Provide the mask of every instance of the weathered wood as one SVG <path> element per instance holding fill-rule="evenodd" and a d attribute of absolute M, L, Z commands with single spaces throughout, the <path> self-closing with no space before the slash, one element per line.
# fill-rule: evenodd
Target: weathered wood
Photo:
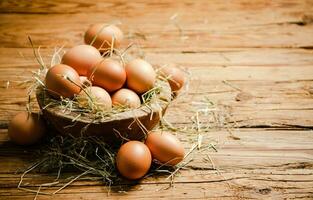
<path fill-rule="evenodd" d="M 137 34 L 144 35 L 147 40 L 139 39 L 139 43 L 142 48 L 149 49 L 155 49 L 165 51 L 169 49 L 175 49 L 175 51 L 202 51 L 209 47 L 218 47 L 223 48 L 227 47 L 238 48 L 247 47 L 258 48 L 262 47 L 289 48 L 311 48 L 313 45 L 312 32 L 312 24 L 301 26 L 292 23 L 264 24 L 243 27 L 242 23 L 236 26 L 230 24 L 222 28 L 217 25 L 214 27 L 209 24 L 197 23 L 196 26 L 207 27 L 206 29 L 197 30 L 193 27 L 183 26 L 181 33 L 176 26 L 169 22 L 165 22 L 158 24 L 154 23 L 156 28 L 153 30 L 148 26 L 136 24 L 138 23 L 130 24 L 126 18 L 123 23 L 130 27 L 125 33 L 132 35 Z M 59 19 L 55 19 L 55 16 L 47 15 L 41 15 L 36 17 L 37 21 L 33 23 L 29 22 L 23 15 L 23 21 L 15 20 L 15 16 L 9 15 L 7 20 L 3 15 L 1 20 L 9 23 L 4 23 L 3 27 L 0 31 L 0 35 L 2 39 L 2 47 L 29 47 L 26 37 L 30 35 L 37 44 L 46 47 L 65 46 L 67 47 L 83 43 L 83 35 L 88 26 L 92 22 L 86 21 L 84 25 L 80 20 L 69 24 L 65 24 L 63 19 L 70 17 L 66 15 L 60 16 Z M 73 20 L 81 19 L 82 17 L 87 18 L 87 15 L 73 16 Z M 127 40 L 124 45 L 125 46 L 135 40 Z M 50 30 L 44 33 L 42 29 Z M 23 31 L 19 30 L 22 25 Z M 108 18 L 103 21 L 110 21 Z M 19 38 L 14 40 L 11 38 Z M 95 18 L 102 18 L 100 16 Z M 51 19 L 44 19 L 48 17 Z"/>
<path fill-rule="evenodd" d="M 194 67 L 201 66 L 205 67 L 216 66 L 288 66 L 309 65 L 312 65 L 313 59 L 312 57 L 313 51 L 308 49 L 260 48 L 206 48 L 205 51 L 199 52 L 185 51 L 178 51 L 175 49 L 168 48 L 166 52 L 159 51 L 156 49 L 144 49 L 143 52 L 147 60 L 153 64 L 163 65 L 161 64 L 175 63 L 187 67 Z M 33 50 L 31 48 L 29 43 L 27 48 L 0 48 L 0 66 L 1 70 L 6 68 L 11 69 L 35 69 L 39 67 L 38 63 L 37 63 L 33 54 Z M 55 48 L 41 48 L 40 51 L 41 55 L 47 66 L 50 66 L 51 58 Z M 138 49 L 133 48 L 133 52 Z"/>
<path fill-rule="evenodd" d="M 225 170 L 239 170 L 244 169 L 249 170 L 260 169 L 264 167 L 268 168 L 272 168 L 276 165 L 282 165 L 282 168 L 291 163 L 301 166 L 301 164 L 297 164 L 297 162 L 308 163 L 312 162 L 312 150 L 313 136 L 310 131 L 284 129 L 286 130 L 265 129 L 259 128 L 261 129 L 242 129 L 232 132 L 236 139 L 232 138 L 230 134 L 226 131 L 214 131 L 205 133 L 203 143 L 204 147 L 212 143 L 217 143 L 218 152 L 210 151 L 202 151 L 195 153 L 194 160 L 190 165 L 200 168 L 209 166 L 210 162 L 203 160 L 209 154 L 220 169 Z M 28 157 L 37 147 L 30 148 L 17 146 L 8 141 L 8 138 L 4 138 L 2 142 L 1 153 L 1 161 L 15 159 L 15 163 L 5 162 L 0 166 L 1 172 L 13 174 L 17 171 L 17 169 L 21 170 L 32 162 Z M 191 133 L 178 133 L 178 137 L 184 144 L 186 151 L 190 149 L 192 144 L 190 141 L 195 142 L 197 138 L 197 134 Z M 1 136 L 6 137 L 6 131 L 1 131 Z M 11 164 L 15 166 L 15 168 L 10 168 Z M 19 155 L 14 158 L 11 155 Z M 294 143 L 289 143 L 291 139 Z M 177 177 L 180 178 L 186 179 L 183 177 Z M 259 159 L 261 158 L 266 159 L 266 160 Z"/>
<path fill-rule="evenodd" d="M 263 1 L 247 2 L 243 0 L 220 2 L 222 1 L 215 0 L 208 3 L 204 0 L 195 2 L 191 0 L 187 0 L 180 2 L 173 2 L 169 0 L 155 1 L 150 2 L 142 1 L 131 2 L 123 0 L 117 1 L 112 0 L 106 1 L 96 0 L 88 3 L 82 0 L 73 0 L 69 1 L 59 0 L 51 2 L 34 1 L 30 4 L 27 0 L 23 0 L 16 3 L 12 1 L 5 0 L 0 3 L 2 13 L 19 13 L 23 14 L 28 13 L 50 13 L 54 14 L 87 12 L 103 12 L 103 9 L 107 11 L 109 16 L 113 14 L 124 16 L 120 12 L 114 13 L 114 10 L 126 12 L 134 11 L 135 12 L 143 12 L 143 10 L 149 11 L 161 8 L 165 10 L 169 10 L 188 7 L 189 9 L 200 12 L 207 11 L 226 14 L 234 12 L 241 12 L 247 14 L 251 12 L 266 11 L 273 9 L 276 11 L 282 11 L 289 12 L 293 11 L 297 14 L 300 12 L 311 9 L 312 3 L 311 1 L 299 1 L 293 0 L 285 1 L 281 0 L 277 1 Z M 143 9 L 134 9 L 137 7 L 141 7 Z M 198 14 L 189 12 L 189 14 Z M 245 21 L 249 19 L 241 19 Z M 269 17 L 273 17 L 270 14 Z M 275 19 L 279 21 L 279 18 Z"/>
<path fill-rule="evenodd" d="M 241 127 L 253 126 L 251 127 L 264 126 L 284 127 L 293 126 L 312 127 L 312 107 L 313 103 L 312 94 L 312 81 L 313 67 L 309 65 L 299 66 L 265 66 L 256 66 L 252 67 L 248 66 L 242 66 L 220 67 L 214 66 L 208 67 L 204 66 L 188 68 L 192 74 L 192 78 L 189 89 L 189 95 L 179 98 L 165 116 L 176 123 L 189 123 L 191 116 L 195 114 L 191 101 L 203 101 L 205 97 L 217 104 L 226 105 L 230 109 L 226 109 L 224 114 L 232 114 L 232 121 L 238 122 L 234 126 Z M 13 80 L 8 89 L 0 87 L 0 91 L 2 95 L 0 109 L 0 119 L 2 126 L 6 126 L 9 119 L 17 112 L 25 109 L 27 97 L 26 90 L 13 81 L 21 80 L 21 78 L 16 76 L 17 71 L 21 71 L 17 74 L 25 74 L 24 69 L 13 71 L 8 68 L 1 68 L 0 77 L 5 80 L 5 74 L 8 80 Z M 250 97 L 241 99 L 237 97 L 243 93 L 247 93 Z M 3 86 L 5 87 L 6 81 L 2 81 Z M 9 76 L 9 72 L 14 73 Z"/>
<path fill-rule="evenodd" d="M 0 5 L 0 194 L 0 199 L 34 199 L 34 194 L 16 189 L 22 171 L 33 162 L 32 153 L 37 147 L 18 147 L 8 141 L 7 126 L 9 119 L 17 112 L 25 109 L 27 85 L 20 85 L 38 67 L 27 39 L 27 35 L 31 35 L 36 48 L 42 46 L 41 51 L 44 60 L 48 63 L 54 48 L 63 45 L 67 48 L 83 42 L 82 35 L 90 23 L 119 21 L 128 38 L 123 47 L 133 40 L 142 48 L 133 48 L 134 53 L 142 49 L 147 60 L 158 65 L 173 63 L 180 65 L 192 74 L 189 86 L 189 94 L 181 96 L 169 107 L 166 118 L 173 126 L 182 128 L 195 126 L 191 119 L 199 108 L 195 104 L 209 100 L 215 104 L 211 107 L 218 118 L 226 120 L 231 133 L 225 130 L 211 129 L 204 133 L 203 146 L 207 147 L 212 142 L 217 144 L 218 152 L 205 150 L 193 152 L 193 161 L 183 168 L 175 179 L 174 187 L 168 188 L 170 180 L 166 180 L 167 175 L 155 175 L 145 178 L 138 183 L 123 181 L 112 186 L 108 197 L 109 188 L 96 181 L 78 181 L 54 196 L 39 195 L 37 199 L 98 199 L 102 198 L 157 199 L 274 199 L 313 198 L 313 142 L 312 130 L 313 102 L 313 50 L 313 1 L 283 0 L 269 1 L 265 0 L 251 1 L 240 0 L 232 1 L 195 1 L 187 0 L 176 2 L 167 0 L 155 1 L 95 0 L 87 2 L 82 0 L 31 1 L 23 0 L 19 1 L 1 0 Z M 39 184 L 54 179 L 56 174 L 32 173 L 23 180 L 28 184 L 27 188 L 38 189 Z M 187 152 L 198 137 L 196 129 L 178 135 Z M 201 129 L 210 122 L 210 117 L 200 113 L 199 117 Z M 222 176 L 212 168 L 212 163 L 207 160 L 209 154 Z M 53 192 L 63 184 L 59 184 L 45 191 Z M 78 174 L 67 172 L 64 177 Z"/>
<path fill-rule="evenodd" d="M 178 2 L 165 1 L 161 3 L 133 2 L 106 2 L 98 1 L 87 3 L 79 1 L 65 2 L 44 2 L 40 1 L 30 4 L 26 1 L 17 4 L 9 1 L 2 1 L 1 12 L 2 28 L 0 32 L 3 47 L 27 47 L 26 35 L 31 35 L 38 44 L 51 47 L 64 45 L 71 46 L 82 42 L 82 35 L 90 23 L 113 21 L 117 19 L 122 22 L 122 26 L 125 31 L 133 34 L 140 33 L 148 40 L 140 40 L 141 46 L 145 48 L 166 50 L 171 49 L 178 51 L 193 51 L 204 50 L 211 47 L 313 47 L 312 36 L 312 1 L 293 1 L 261 2 L 248 3 L 244 1 L 234 1 L 224 2 L 216 1 L 208 3 L 204 1 L 198 2 Z M 156 11 L 163 14 L 155 17 Z M 52 13 L 49 15 L 42 15 L 46 13 Z"/>
<path fill-rule="evenodd" d="M 288 198 L 304 196 L 312 197 L 311 193 L 313 176 L 312 172 L 313 168 L 313 163 L 312 150 L 313 143 L 311 131 L 280 131 L 260 129 L 243 129 L 232 133 L 239 139 L 233 140 L 227 132 L 223 131 L 208 133 L 204 140 L 204 145 L 210 140 L 218 139 L 218 152 L 195 152 L 194 161 L 186 166 L 175 179 L 174 188 L 167 190 L 163 190 L 169 186 L 170 181 L 166 180 L 166 176 L 161 176 L 155 175 L 143 180 L 138 184 L 131 182 L 126 183 L 112 187 L 110 197 L 125 195 L 122 191 L 127 191 L 127 197 L 132 198 L 132 195 L 139 195 L 143 198 L 150 198 L 148 191 L 157 190 L 164 195 L 164 199 L 173 196 L 182 198 L 189 197 L 184 191 L 188 191 L 188 194 L 194 197 L 202 198 L 196 189 L 198 184 L 204 185 L 201 190 L 205 195 L 203 197 L 213 197 L 220 198 L 224 197 L 235 198 L 239 196 L 246 198 L 266 198 L 271 196 L 278 198 Z M 9 199 L 14 197 L 18 199 L 25 195 L 30 197 L 34 195 L 20 191 L 16 192 L 15 187 L 20 175 L 11 170 L 25 167 L 26 160 L 15 159 L 14 167 L 10 166 L 10 162 L 6 162 L 1 166 L 0 185 L 3 190 L 0 190 L 0 194 Z M 108 191 L 101 182 L 87 181 L 78 181 L 68 188 L 55 196 L 40 196 L 44 199 L 49 198 L 70 198 L 69 193 L 74 196 L 85 195 L 105 195 Z M 56 175 L 31 175 L 23 180 L 28 184 L 28 188 L 38 189 L 38 184 L 53 180 Z M 189 134 L 185 135 L 181 134 L 179 136 L 185 145 L 186 149 L 191 148 L 188 139 L 196 137 Z M 1 150 L 2 153 L 7 152 L 7 155 L 2 155 L 0 160 L 7 161 L 10 154 L 10 149 L 17 151 L 13 144 L 8 146 L 6 151 Z M 208 153 L 222 174 L 222 176 L 212 169 L 212 163 L 204 160 Z M 15 154 L 27 158 L 27 153 L 20 149 L 20 153 L 16 152 Z M 59 184 L 46 190 L 52 192 L 63 185 Z M 156 193 L 155 199 L 161 194 Z M 292 145 L 289 140 L 293 141 Z M 270 136 L 271 140 L 267 140 Z M 222 191 L 226 191 L 226 195 Z"/>

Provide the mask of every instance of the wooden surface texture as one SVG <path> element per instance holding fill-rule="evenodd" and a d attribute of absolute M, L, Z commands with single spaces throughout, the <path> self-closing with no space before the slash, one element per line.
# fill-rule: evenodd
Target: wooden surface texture
<path fill-rule="evenodd" d="M 186 69 L 190 74 L 189 92 L 178 98 L 167 110 L 166 119 L 176 127 L 193 127 L 194 103 L 208 99 L 214 103 L 217 117 L 226 121 L 228 126 L 208 128 L 203 137 L 203 146 L 215 140 L 217 152 L 197 151 L 192 155 L 193 160 L 181 170 L 175 178 L 172 187 L 165 176 L 154 175 L 144 179 L 137 183 L 127 181 L 111 186 L 110 190 L 100 181 L 79 180 L 55 195 L 39 195 L 36 199 L 196 199 L 313 199 L 313 0 L 258 0 L 254 1 L 242 0 L 228 1 L 212 0 L 153 1 L 95 0 L 91 1 L 79 0 L 32 1 L 26 0 L 0 0 L 0 7 L 0 199 L 16 200 L 34 199 L 36 194 L 16 189 L 22 172 L 31 164 L 31 149 L 16 146 L 10 142 L 7 136 L 7 128 L 10 118 L 19 111 L 25 110 L 27 86 L 19 84 L 29 78 L 32 71 L 38 68 L 27 39 L 28 34 L 32 37 L 36 48 L 41 46 L 41 53 L 45 61 L 49 61 L 55 47 L 69 47 L 83 43 L 82 37 L 88 25 L 94 23 L 120 21 L 121 27 L 128 36 L 126 43 L 134 40 L 139 47 L 133 51 L 143 51 L 146 59 L 155 65 L 175 63 Z M 28 188 L 38 189 L 38 185 L 54 178 L 55 174 L 43 174 L 29 174 L 24 180 Z M 187 152 L 198 137 L 195 131 L 177 133 L 184 145 Z M 208 116 L 200 115 L 201 125 L 211 124 Z M 44 190 L 52 192 L 63 185 L 59 184 Z M 209 155 L 213 162 L 207 161 Z"/>

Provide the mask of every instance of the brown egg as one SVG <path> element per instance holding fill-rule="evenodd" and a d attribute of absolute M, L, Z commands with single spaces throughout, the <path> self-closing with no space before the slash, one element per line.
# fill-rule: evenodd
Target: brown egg
<path fill-rule="evenodd" d="M 90 82 L 86 76 L 81 76 L 79 77 L 81 84 L 81 86 L 84 88 L 91 86 L 92 86 L 91 80 Z"/>
<path fill-rule="evenodd" d="M 77 71 L 79 75 L 81 75 L 86 76 L 88 70 L 99 62 L 102 58 L 98 50 L 92 46 L 88 45 L 79 45 L 70 49 L 63 55 L 62 59 L 62 63 L 72 67 L 73 68 Z"/>
<path fill-rule="evenodd" d="M 81 89 L 80 86 L 81 84 L 78 73 L 72 68 L 66 65 L 62 64 L 57 64 L 49 69 L 46 75 L 45 80 L 45 84 L 46 88 L 50 94 L 54 97 L 58 98 L 61 96 L 67 98 L 72 98 L 74 95 L 79 93 Z"/>
<path fill-rule="evenodd" d="M 81 107 L 88 107 L 88 106 L 95 109 L 99 109 L 104 111 L 108 111 L 111 110 L 112 104 L 111 98 L 108 92 L 107 92 L 102 88 L 95 86 L 90 86 L 92 87 L 88 87 L 81 91 L 76 97 L 78 102 Z"/>
<path fill-rule="evenodd" d="M 156 74 L 152 66 L 147 62 L 141 59 L 134 59 L 125 66 L 125 68 L 127 76 L 127 87 L 133 90 L 137 93 L 141 94 L 153 88 L 156 80 Z"/>
<path fill-rule="evenodd" d="M 46 128 L 45 123 L 41 116 L 36 113 L 21 112 L 16 115 L 13 118 L 10 122 L 8 128 L 8 134 L 11 140 L 17 144 L 22 145 L 30 145 L 35 143 L 39 141 L 43 136 L 46 132 Z"/>
<path fill-rule="evenodd" d="M 84 39 L 86 44 L 92 45 L 96 48 L 99 49 L 101 46 L 101 51 L 105 51 L 106 48 L 110 48 L 112 43 L 113 38 L 114 36 L 114 43 L 113 47 L 115 48 L 120 46 L 121 43 L 124 38 L 124 34 L 123 33 L 117 26 L 113 25 L 98 24 L 94 24 L 89 27 L 85 34 Z"/>
<path fill-rule="evenodd" d="M 126 74 L 125 70 L 118 61 L 109 58 L 105 58 L 107 59 L 104 59 L 95 66 L 89 70 L 87 78 L 93 83 L 91 84 L 99 86 L 105 89 L 106 91 L 111 92 L 115 91 L 121 88 L 125 82 L 126 80 Z"/>
<path fill-rule="evenodd" d="M 140 107 L 141 103 L 139 96 L 133 91 L 129 89 L 123 88 L 121 89 L 120 89 L 112 95 L 112 104 L 118 106 L 125 106 L 129 108 L 136 108 Z"/>
<path fill-rule="evenodd" d="M 161 69 L 161 75 L 168 80 L 168 81 L 173 92 L 175 92 L 179 90 L 183 87 L 185 80 L 185 76 L 182 70 L 176 67 L 172 66 L 173 67 L 169 66 Z"/>
<path fill-rule="evenodd" d="M 147 146 L 141 142 L 137 141 L 129 141 L 121 146 L 117 154 L 116 161 L 118 171 L 125 177 L 129 179 L 138 179 L 144 176 L 148 171 L 151 165 L 152 157 L 151 159 L 151 154 Z"/>
<path fill-rule="evenodd" d="M 148 134 L 145 144 L 147 145 L 151 152 L 153 158 L 166 165 L 170 165 L 173 166 L 177 164 L 183 160 L 184 156 L 184 149 L 182 145 L 178 139 L 173 135 L 167 132 L 159 132 L 153 131 Z"/>

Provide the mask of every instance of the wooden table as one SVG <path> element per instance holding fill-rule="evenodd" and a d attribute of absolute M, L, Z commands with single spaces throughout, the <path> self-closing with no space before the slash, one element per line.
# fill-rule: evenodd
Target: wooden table
<path fill-rule="evenodd" d="M 309 0 L 247 1 L 193 0 L 173 1 L 103 1 L 99 0 L 87 1 L 79 0 L 33 1 L 25 0 L 17 1 L 1 0 L 0 5 L 0 182 L 0 199 L 33 199 L 36 194 L 16 189 L 22 172 L 30 163 L 30 152 L 28 148 L 18 147 L 8 141 L 7 128 L 9 119 L 19 111 L 25 110 L 27 86 L 20 85 L 38 66 L 32 54 L 32 50 L 27 40 L 27 35 L 31 36 L 36 47 L 40 46 L 43 57 L 48 61 L 54 48 L 64 45 L 66 48 L 83 43 L 82 36 L 89 24 L 99 22 L 111 22 L 115 20 L 122 22 L 121 26 L 131 39 L 141 46 L 146 59 L 154 64 L 176 63 L 189 71 L 191 75 L 188 94 L 183 95 L 175 101 L 166 114 L 166 119 L 176 127 L 192 127 L 193 123 L 190 117 L 195 116 L 194 107 L 205 99 L 209 99 L 213 104 L 210 112 L 214 112 L 219 120 L 225 120 L 225 124 L 220 128 L 211 128 L 203 133 L 203 148 L 212 143 L 216 144 L 217 152 L 202 150 L 193 152 L 191 162 L 179 171 L 172 186 L 168 188 L 170 181 L 166 177 L 156 175 L 142 180 L 138 183 L 127 182 L 112 186 L 108 196 L 108 187 L 97 181 L 77 181 L 56 195 L 39 195 L 36 199 L 98 199 L 102 198 L 157 199 L 207 199 L 211 198 L 226 199 L 248 198 L 273 199 L 313 198 L 313 21 L 313 1 Z M 187 151 L 198 140 L 197 130 L 178 134 Z M 31 174 L 24 181 L 28 188 L 37 188 L 49 174 Z M 207 116 L 199 113 L 200 128 L 206 126 Z M 62 185 L 56 185 L 46 190 L 54 191 Z"/>

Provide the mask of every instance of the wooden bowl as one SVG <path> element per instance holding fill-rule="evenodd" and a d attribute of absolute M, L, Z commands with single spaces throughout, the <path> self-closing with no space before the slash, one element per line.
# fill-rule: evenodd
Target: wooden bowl
<path fill-rule="evenodd" d="M 82 135 L 87 136 L 102 136 L 107 142 L 114 141 L 120 141 L 124 138 L 127 138 L 131 140 L 140 140 L 144 138 L 145 134 L 144 129 L 149 130 L 153 129 L 159 122 L 161 117 L 160 115 L 164 115 L 168 105 L 171 101 L 171 90 L 168 82 L 159 80 L 158 83 L 161 87 L 160 93 L 156 96 L 155 100 L 148 104 L 148 106 L 144 105 L 138 108 L 114 114 L 112 116 L 101 119 L 93 120 L 88 113 L 81 113 L 74 111 L 66 113 L 60 104 L 55 104 L 56 100 L 51 97 L 43 87 L 38 87 L 36 93 L 37 101 L 48 124 L 55 128 L 61 135 L 68 135 L 70 134 L 77 137 Z M 81 116 L 77 118 L 78 114 Z"/>

